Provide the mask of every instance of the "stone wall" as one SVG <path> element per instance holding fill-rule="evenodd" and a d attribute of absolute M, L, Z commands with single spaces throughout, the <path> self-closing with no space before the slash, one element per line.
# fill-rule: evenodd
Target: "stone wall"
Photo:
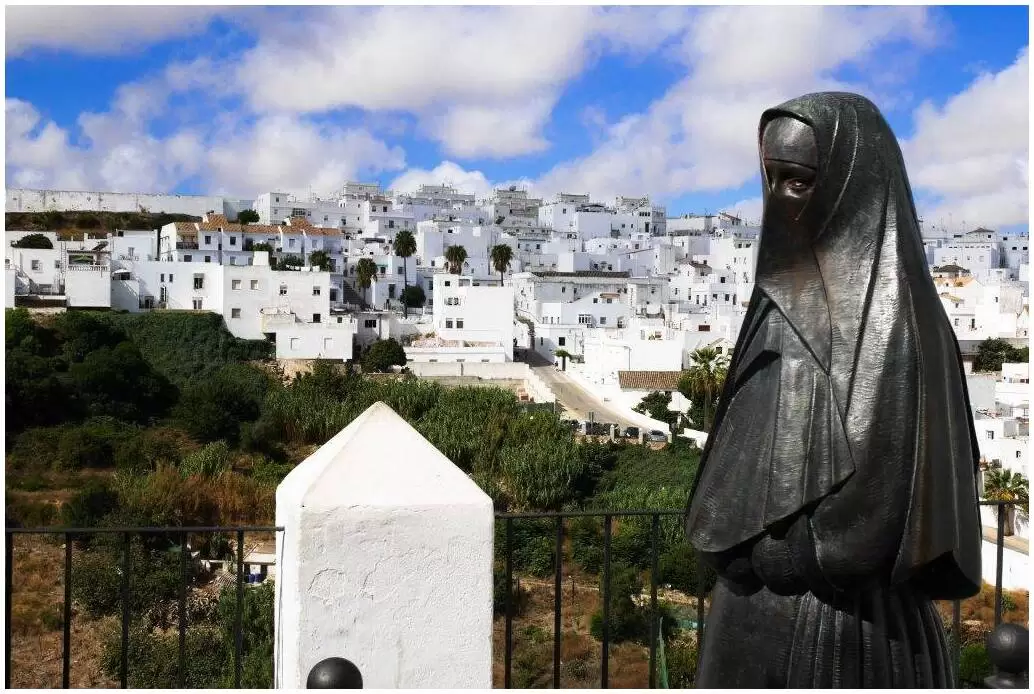
<path fill-rule="evenodd" d="M 211 210 L 222 214 L 224 208 L 223 198 L 214 196 L 201 196 L 106 192 L 17 189 L 6 189 L 6 212 L 82 211 L 184 214 L 202 216 Z"/>

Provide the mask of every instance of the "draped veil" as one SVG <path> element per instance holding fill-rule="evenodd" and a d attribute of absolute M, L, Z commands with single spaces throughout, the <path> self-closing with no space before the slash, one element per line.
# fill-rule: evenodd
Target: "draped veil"
<path fill-rule="evenodd" d="M 891 584 L 908 583 L 935 599 L 963 598 L 980 590 L 980 535 L 975 476 L 979 456 L 958 345 L 929 274 L 913 199 L 897 140 L 874 104 L 854 94 L 823 93 L 803 96 L 763 113 L 758 140 L 770 120 L 788 115 L 812 126 L 818 143 L 819 163 L 816 186 L 797 224 L 789 224 L 766 208 L 759 247 L 755 289 L 739 336 L 720 403 L 687 508 L 686 536 L 705 555 L 724 552 L 804 517 L 820 566 L 833 585 L 841 588 L 875 576 Z"/>

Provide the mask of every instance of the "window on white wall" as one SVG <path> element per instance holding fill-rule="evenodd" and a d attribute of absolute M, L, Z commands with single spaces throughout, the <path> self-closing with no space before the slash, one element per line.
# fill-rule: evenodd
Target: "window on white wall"
<path fill-rule="evenodd" d="M 315 296 L 320 296 L 321 294 L 321 287 L 317 286 L 314 286 L 312 291 L 312 295 Z"/>
<path fill-rule="evenodd" d="M 282 296 L 286 296 L 288 292 L 287 291 L 287 285 L 285 284 L 281 284 L 279 288 L 279 295 Z"/>
<path fill-rule="evenodd" d="M 300 338 L 290 338 L 290 350 L 295 351 L 299 348 L 300 342 Z"/>
<path fill-rule="evenodd" d="M 241 289 L 242 281 L 238 279 L 236 279 L 231 281 L 231 289 L 234 290 L 239 290 Z"/>
<path fill-rule="evenodd" d="M 241 309 L 239 308 L 232 308 L 231 311 L 231 318 L 238 319 L 241 317 Z"/>
<path fill-rule="evenodd" d="M 457 319 L 456 324 L 456 328 L 459 329 L 463 329 L 464 327 L 464 320 L 462 319 Z"/>
<path fill-rule="evenodd" d="M 193 310 L 203 310 L 203 299 L 199 298 L 195 298 L 193 301 Z"/>
<path fill-rule="evenodd" d="M 253 290 L 258 290 L 259 288 L 259 280 L 254 280 L 254 279 L 250 281 L 250 289 Z"/>
<path fill-rule="evenodd" d="M 41 271 L 42 267 L 41 262 L 40 260 L 32 260 L 31 263 L 31 269 L 34 271 Z"/>
<path fill-rule="evenodd" d="M 445 326 L 448 330 L 453 328 L 453 320 L 448 318 L 445 322 Z"/>

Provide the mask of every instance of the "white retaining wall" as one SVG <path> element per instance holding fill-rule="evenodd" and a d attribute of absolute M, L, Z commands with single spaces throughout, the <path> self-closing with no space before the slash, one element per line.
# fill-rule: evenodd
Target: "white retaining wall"
<path fill-rule="evenodd" d="M 6 193 L 6 212 L 83 211 L 173 213 L 201 216 L 210 211 L 224 213 L 223 197 L 132 193 L 19 189 L 7 188 Z"/>
<path fill-rule="evenodd" d="M 1030 562 L 1027 554 L 1005 547 L 1003 551 L 1003 566 L 1002 585 L 1005 590 L 1030 590 Z M 997 545 L 984 539 L 982 543 L 982 577 L 984 581 L 992 585 L 996 585 L 997 575 Z"/>

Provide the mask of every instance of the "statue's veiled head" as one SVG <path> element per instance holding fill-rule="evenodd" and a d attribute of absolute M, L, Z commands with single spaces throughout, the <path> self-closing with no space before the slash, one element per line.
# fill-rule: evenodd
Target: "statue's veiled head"
<path fill-rule="evenodd" d="M 812 128 L 800 120 L 789 117 L 778 117 L 767 123 L 763 133 L 761 150 L 766 187 L 766 205 L 772 205 L 787 220 L 797 220 L 814 192 L 819 165 L 817 140 Z"/>

